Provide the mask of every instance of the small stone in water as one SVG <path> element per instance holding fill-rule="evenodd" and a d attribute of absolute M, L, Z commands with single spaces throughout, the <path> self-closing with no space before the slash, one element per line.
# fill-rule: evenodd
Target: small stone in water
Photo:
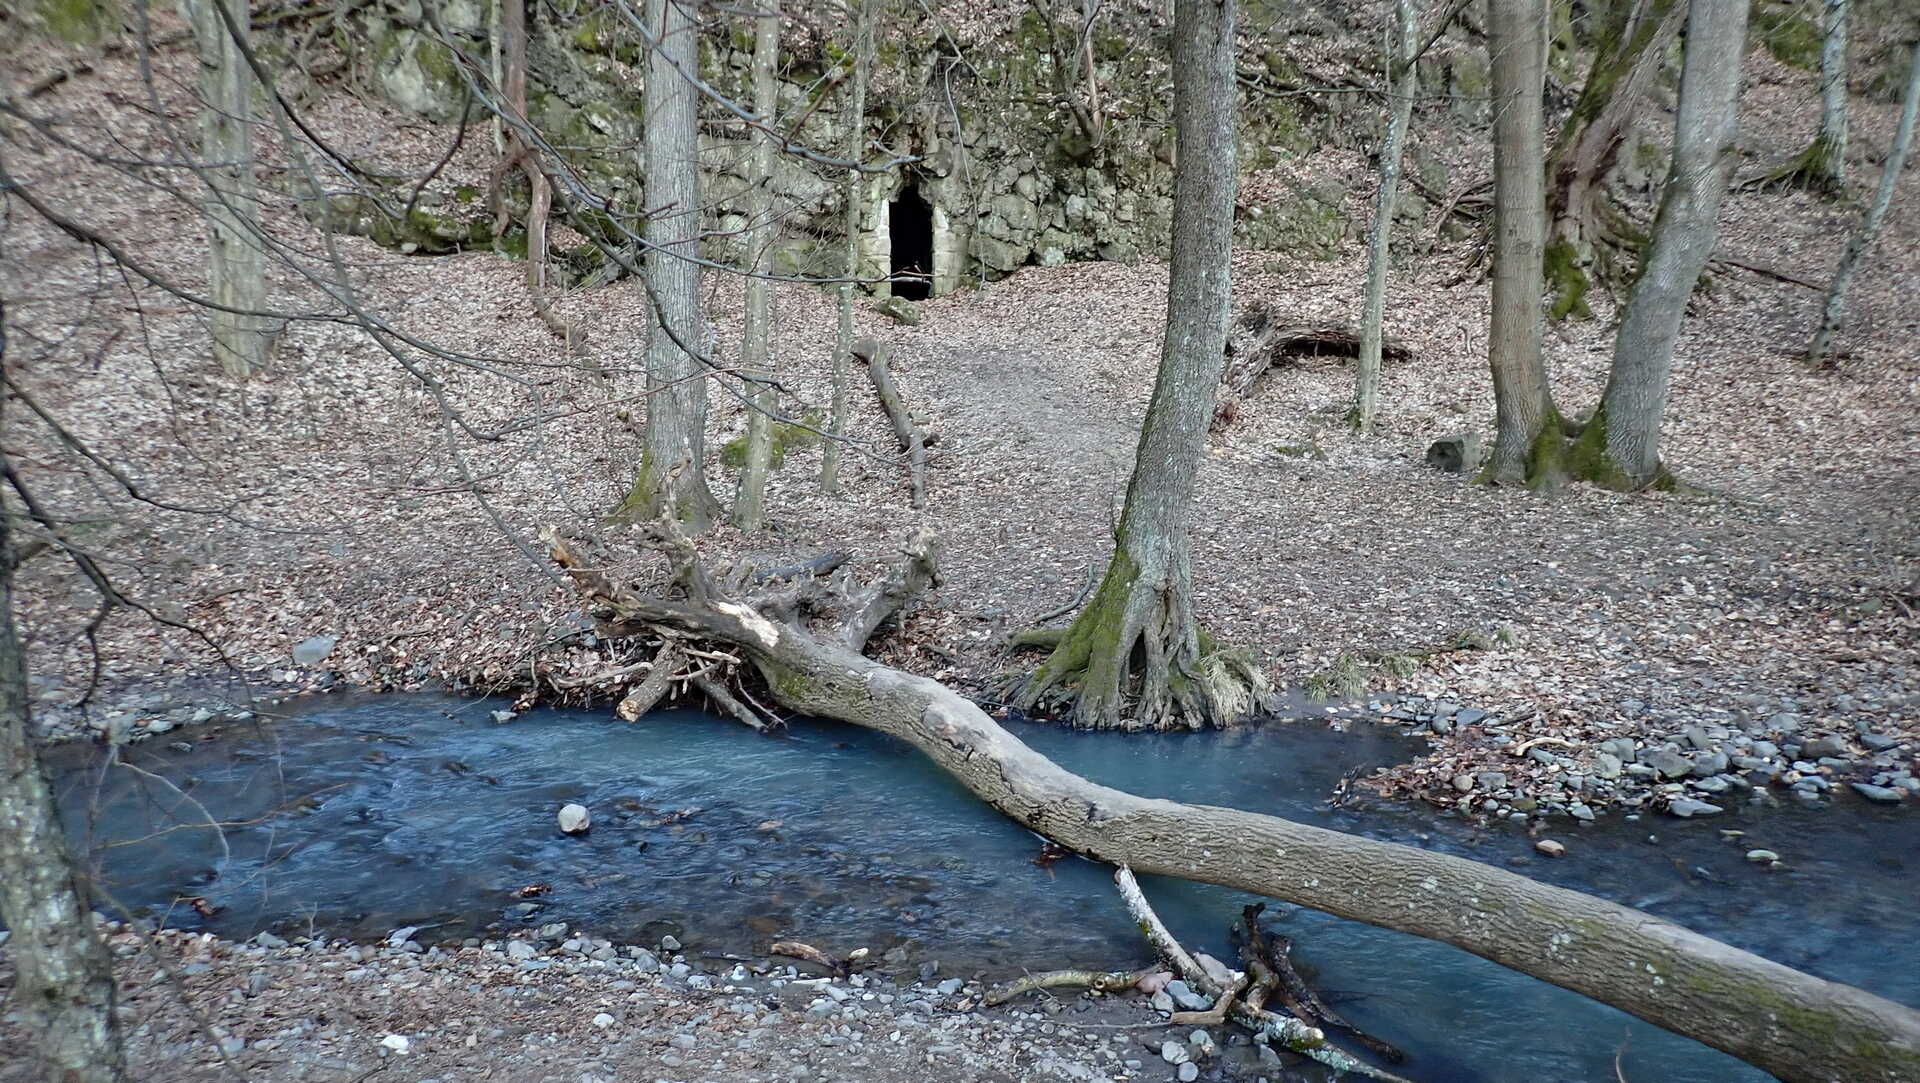
<path fill-rule="evenodd" d="M 1745 859 L 1750 862 L 1758 864 L 1772 864 L 1781 860 L 1776 852 L 1765 849 L 1754 849 L 1746 852 Z"/>
<path fill-rule="evenodd" d="M 1555 840 L 1549 839 L 1539 839 L 1534 846 L 1535 850 L 1548 857 L 1562 857 L 1566 852 L 1565 845 Z"/>
<path fill-rule="evenodd" d="M 575 835 L 585 833 L 591 829 L 591 818 L 587 808 L 578 804 L 567 804 L 560 809 L 557 816 L 558 827 L 564 834 Z"/>

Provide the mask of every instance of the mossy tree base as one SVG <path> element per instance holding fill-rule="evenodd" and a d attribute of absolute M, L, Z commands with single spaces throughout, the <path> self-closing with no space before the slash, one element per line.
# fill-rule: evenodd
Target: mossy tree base
<path fill-rule="evenodd" d="M 1012 646 L 1050 646 L 1052 654 L 1031 674 L 1015 680 L 1011 699 L 1019 709 L 1060 719 L 1081 728 L 1141 731 L 1226 727 L 1244 719 L 1267 684 L 1248 654 L 1218 645 L 1193 619 L 1186 587 L 1172 575 L 1147 575 L 1123 547 L 1116 555 L 1097 593 L 1069 628 L 1013 638 Z"/>
<path fill-rule="evenodd" d="M 1837 198 L 1844 194 L 1842 175 L 1842 153 L 1836 143 L 1823 132 L 1806 149 L 1789 161 L 1764 175 L 1749 186 L 1766 190 L 1801 190 L 1829 198 Z"/>
<path fill-rule="evenodd" d="M 1510 453 L 1497 445 L 1487 464 L 1475 479 L 1477 484 L 1545 491 L 1563 487 L 1573 475 L 1569 462 L 1570 441 L 1583 432 L 1581 423 L 1565 417 L 1550 404 L 1538 431 L 1528 443 L 1523 453 Z"/>

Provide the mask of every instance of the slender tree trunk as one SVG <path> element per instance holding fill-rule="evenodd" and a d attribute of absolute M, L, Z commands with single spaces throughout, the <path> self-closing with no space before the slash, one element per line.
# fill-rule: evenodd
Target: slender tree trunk
<path fill-rule="evenodd" d="M 1611 488 L 1634 490 L 1672 483 L 1659 458 L 1659 445 L 1675 345 L 1688 303 L 1717 241 L 1720 204 L 1735 165 L 1740 81 L 1749 0 L 1691 0 L 1671 168 L 1666 182 L 1645 269 L 1628 302 L 1617 337 L 1609 381 L 1600 405 L 1573 450 L 1573 471 L 1579 476 Z"/>
<path fill-rule="evenodd" d="M 1355 428 L 1362 433 L 1371 431 L 1377 407 L 1385 302 L 1392 227 L 1397 202 L 1405 140 L 1410 124 L 1414 96 L 1417 89 L 1417 69 L 1414 55 L 1417 18 L 1413 0 L 1395 0 L 1395 33 L 1388 57 L 1390 117 L 1380 154 L 1377 192 L 1369 237 L 1369 264 L 1356 377 Z"/>
<path fill-rule="evenodd" d="M 200 64 L 202 177 L 209 191 L 204 204 L 209 233 L 210 300 L 224 308 L 209 310 L 215 359 L 226 374 L 241 380 L 265 368 L 273 340 L 271 322 L 255 314 L 264 308 L 265 280 L 251 130 L 255 81 L 233 31 L 246 32 L 250 13 L 244 0 L 183 0 L 184 13 L 192 25 Z M 232 26 L 220 15 L 223 3 L 232 17 Z"/>
<path fill-rule="evenodd" d="M 619 511 L 624 515 L 654 516 L 665 510 L 695 531 L 711 527 L 720 510 L 703 474 L 707 393 L 699 352 L 705 350 L 704 327 L 699 298 L 700 212 L 696 91 L 689 79 L 698 73 L 698 31 L 688 7 L 696 0 L 647 0 L 647 22 L 653 37 L 647 58 L 645 93 L 648 113 L 644 130 L 647 205 L 645 271 L 655 304 L 647 354 L 647 414 L 643 456 L 634 485 Z"/>
<path fill-rule="evenodd" d="M 1844 314 L 1846 295 L 1859 262 L 1877 241 L 1892 201 L 1898 179 L 1911 150 L 1916 122 L 1916 112 L 1920 110 L 1920 39 L 1914 43 L 1898 130 L 1884 164 L 1874 200 L 1860 226 L 1848 243 L 1826 295 L 1822 321 L 1809 350 L 1809 359 L 1816 364 L 1823 363 L 1828 355 Z"/>
<path fill-rule="evenodd" d="M 1548 243 L 1544 254 L 1550 318 L 1590 318 L 1585 295 L 1594 281 L 1609 287 L 1629 279 L 1644 236 L 1609 195 L 1604 184 L 1633 129 L 1640 105 L 1685 17 L 1684 0 L 1633 0 L 1611 9 L 1597 43 L 1588 78 L 1548 158 Z"/>
<path fill-rule="evenodd" d="M 1235 137 L 1234 0 L 1176 0 L 1173 67 L 1177 158 L 1168 313 L 1159 372 L 1145 419 L 1112 559 L 1100 587 L 1044 664 L 1023 683 L 1017 698 L 1023 709 L 1064 710 L 1071 721 L 1089 727 L 1157 728 L 1231 723 L 1250 706 L 1251 667 L 1229 662 L 1225 652 L 1207 649 L 1193 614 L 1189 533 L 1191 502 L 1224 360 L 1231 302 L 1230 251 L 1237 180 Z"/>
<path fill-rule="evenodd" d="M 741 364 L 750 380 L 765 380 L 769 375 L 768 363 L 771 314 L 770 252 L 779 230 L 773 216 L 772 179 L 776 150 L 770 134 L 750 131 L 754 146 L 750 159 L 748 212 L 752 226 L 748 238 L 752 254 L 747 285 Z M 773 389 L 765 383 L 750 383 L 746 453 L 731 522 L 744 531 L 759 530 L 765 523 L 765 491 L 770 470 L 772 418 L 776 405 Z M 757 0 L 755 47 L 752 63 L 753 111 L 763 124 L 772 125 L 776 103 L 775 69 L 779 45 L 781 17 L 778 0 Z"/>
<path fill-rule="evenodd" d="M 1845 160 L 1848 144 L 1848 57 L 1850 0 L 1823 0 L 1823 36 L 1820 75 L 1822 108 L 1821 127 L 1816 141 L 1824 145 L 1824 168 L 1826 180 L 1837 192 L 1845 180 Z"/>
<path fill-rule="evenodd" d="M 115 997 L 110 960 L 93 927 L 58 819 L 52 790 L 39 761 L 32 734 L 24 654 L 13 621 L 11 598 L 14 553 L 10 512 L 0 515 L 0 916 L 12 934 L 7 946 L 15 971 L 12 1007 L 22 1015 L 27 1031 L 37 1039 L 47 1079 L 68 1083 L 115 1083 L 126 1078 L 119 1031 L 114 1016 Z M 0 305 L 0 365 L 6 365 L 4 307 Z"/>
<path fill-rule="evenodd" d="M 1482 480 L 1495 484 L 1553 484 L 1559 473 L 1560 421 L 1551 399 L 1541 344 L 1543 240 L 1545 225 L 1543 169 L 1543 103 L 1546 40 L 1544 4 L 1539 0 L 1489 0 L 1487 25 L 1494 104 L 1495 215 L 1491 315 L 1488 348 L 1496 401 L 1496 443 Z"/>
<path fill-rule="evenodd" d="M 855 342 L 852 318 L 853 297 L 860 271 L 860 248 L 861 204 L 864 190 L 863 175 L 857 168 L 850 168 L 843 183 L 843 277 L 838 292 L 837 333 L 832 369 L 832 393 L 828 432 L 829 436 L 823 448 L 821 488 L 826 494 L 838 493 L 841 443 L 847 431 L 851 353 Z M 866 94 L 871 61 L 872 34 L 871 17 L 866 0 L 853 0 L 855 20 L 850 101 L 847 109 L 845 158 L 856 165 L 863 160 L 866 146 Z"/>

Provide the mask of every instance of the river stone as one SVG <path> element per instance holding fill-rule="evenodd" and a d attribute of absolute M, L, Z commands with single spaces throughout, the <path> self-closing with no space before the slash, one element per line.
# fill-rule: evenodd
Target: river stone
<path fill-rule="evenodd" d="M 1453 776 L 1451 782 L 1452 787 L 1462 793 L 1470 792 L 1474 786 L 1474 779 L 1471 774 L 1462 772 Z"/>
<path fill-rule="evenodd" d="M 295 664 L 302 666 L 313 666 L 326 658 L 333 650 L 338 642 L 338 636 L 313 636 L 292 647 L 291 655 Z"/>
<path fill-rule="evenodd" d="M 1676 752 L 1668 749 L 1647 749 L 1640 752 L 1640 761 L 1655 769 L 1663 778 L 1683 778 L 1693 771 L 1692 761 Z"/>
<path fill-rule="evenodd" d="M 1893 747 L 1896 742 L 1894 738 L 1880 734 L 1869 733 L 1863 735 L 1859 738 L 1862 745 L 1870 751 L 1884 751 Z"/>
<path fill-rule="evenodd" d="M 1165 1062 L 1176 1065 L 1190 1063 L 1190 1055 L 1185 1045 L 1177 1041 L 1169 1039 L 1162 1042 L 1160 1049 L 1160 1055 Z"/>
<path fill-rule="evenodd" d="M 1170 995 L 1163 989 L 1152 994 L 1149 1002 L 1152 1009 L 1159 1012 L 1170 1014 L 1175 1010 L 1175 1005 Z"/>
<path fill-rule="evenodd" d="M 1724 772 L 1728 765 L 1728 756 L 1723 752 L 1716 750 L 1697 754 L 1692 759 L 1692 774 L 1698 778 L 1708 778 Z"/>
<path fill-rule="evenodd" d="M 1175 979 L 1167 984 L 1165 991 L 1181 1009 L 1191 1011 L 1206 1011 L 1212 1007 L 1211 1002 L 1198 994 L 1183 980 Z"/>
<path fill-rule="evenodd" d="M 533 959 L 538 953 L 536 948 L 526 941 L 514 940 L 506 945 L 505 952 L 508 958 L 515 960 Z"/>
<path fill-rule="evenodd" d="M 962 979 L 956 977 L 943 980 L 936 987 L 936 992 L 943 996 L 951 996 L 961 991 L 963 984 Z"/>
<path fill-rule="evenodd" d="M 1776 852 L 1765 849 L 1752 849 L 1745 854 L 1745 859 L 1749 862 L 1757 864 L 1772 864 L 1781 860 Z"/>
<path fill-rule="evenodd" d="M 1193 1083 L 1199 1077 L 1199 1066 L 1191 1061 L 1180 1065 L 1177 1071 L 1177 1079 L 1182 1083 Z"/>
<path fill-rule="evenodd" d="M 1680 818 L 1690 818 L 1718 814 L 1724 811 L 1721 806 L 1695 799 L 1682 797 L 1672 800 L 1667 808 L 1669 813 Z"/>
<path fill-rule="evenodd" d="M 1617 779 L 1621 775 L 1623 768 L 1623 763 L 1621 759 L 1608 752 L 1598 752 L 1595 756 L 1595 764 L 1594 771 L 1597 776 L 1604 779 Z"/>
<path fill-rule="evenodd" d="M 557 815 L 558 828 L 565 834 L 574 835 L 585 833 L 591 829 L 591 818 L 587 808 L 578 804 L 567 804 L 560 809 Z"/>
<path fill-rule="evenodd" d="M 1870 801 L 1886 804 L 1898 804 L 1905 798 L 1902 790 L 1859 782 L 1855 782 L 1850 785 L 1855 792 Z"/>
<path fill-rule="evenodd" d="M 611 1027 L 615 1024 L 615 1019 L 610 1013 L 602 1012 L 597 1014 L 592 1018 L 591 1022 L 593 1026 L 599 1029 L 606 1029 Z"/>
<path fill-rule="evenodd" d="M 1555 858 L 1564 856 L 1566 849 L 1565 845 L 1555 840 L 1549 839 L 1540 839 L 1533 845 L 1536 851 L 1546 856 Z"/>
<path fill-rule="evenodd" d="M 1504 788 L 1508 782 L 1508 777 L 1504 772 L 1494 771 L 1484 771 L 1477 774 L 1476 782 L 1482 790 L 1492 791 Z"/>
<path fill-rule="evenodd" d="M 1801 757 L 1808 760 L 1817 760 L 1823 757 L 1841 757 L 1846 751 L 1845 742 L 1838 736 L 1829 735 L 1817 738 L 1804 744 L 1801 751 Z"/>

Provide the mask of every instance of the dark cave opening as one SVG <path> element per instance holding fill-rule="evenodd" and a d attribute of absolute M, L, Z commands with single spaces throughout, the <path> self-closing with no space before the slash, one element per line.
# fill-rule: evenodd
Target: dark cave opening
<path fill-rule="evenodd" d="M 933 264 L 933 218 L 931 205 L 920 193 L 916 185 L 910 184 L 903 188 L 889 207 L 892 290 L 894 296 L 913 301 L 923 300 L 931 295 Z"/>

